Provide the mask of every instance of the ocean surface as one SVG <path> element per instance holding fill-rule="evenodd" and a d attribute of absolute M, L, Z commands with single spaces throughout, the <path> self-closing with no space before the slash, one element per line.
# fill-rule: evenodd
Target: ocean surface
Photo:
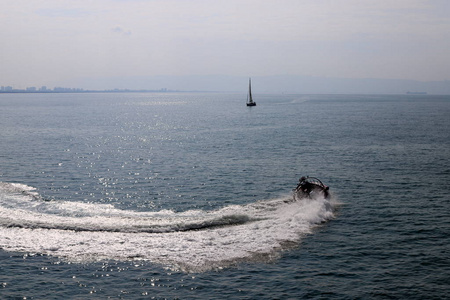
<path fill-rule="evenodd" d="M 245 94 L 187 93 L 80 93 L 76 94 L 0 94 L 0 299 L 427 299 L 450 299 L 450 96 L 412 95 L 254 95 L 257 107 L 245 107 Z M 292 201 L 292 190 L 303 175 L 316 176 L 330 187 L 331 197 Z"/>

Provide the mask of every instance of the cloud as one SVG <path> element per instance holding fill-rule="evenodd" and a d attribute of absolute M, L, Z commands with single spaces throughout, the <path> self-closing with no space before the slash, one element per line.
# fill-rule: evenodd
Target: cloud
<path fill-rule="evenodd" d="M 131 35 L 131 31 L 130 30 L 126 30 L 120 26 L 115 26 L 115 27 L 111 29 L 111 31 L 117 34 L 119 34 L 127 36 Z"/>

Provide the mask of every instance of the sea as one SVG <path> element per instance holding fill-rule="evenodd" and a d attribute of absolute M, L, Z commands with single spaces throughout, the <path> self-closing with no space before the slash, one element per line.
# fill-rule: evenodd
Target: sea
<path fill-rule="evenodd" d="M 256 107 L 246 107 L 246 94 L 202 93 L 34 93 L 0 94 L 0 299 L 450 299 L 450 96 L 428 95 L 325 95 L 255 94 Z M 330 188 L 330 196 L 293 200 L 293 191 L 302 175 L 317 177 Z"/>

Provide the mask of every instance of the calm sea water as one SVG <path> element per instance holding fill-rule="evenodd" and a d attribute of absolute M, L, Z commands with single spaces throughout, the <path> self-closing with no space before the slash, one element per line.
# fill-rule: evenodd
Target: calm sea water
<path fill-rule="evenodd" d="M 0 299 L 103 299 L 108 298 L 139 299 L 225 299 L 450 299 L 450 196 L 450 96 L 412 95 L 405 96 L 255 95 L 258 107 L 245 107 L 245 94 L 170 94 L 106 93 L 102 94 L 0 94 Z M 317 176 L 330 186 L 332 198 L 293 202 L 291 193 L 301 175 Z"/>

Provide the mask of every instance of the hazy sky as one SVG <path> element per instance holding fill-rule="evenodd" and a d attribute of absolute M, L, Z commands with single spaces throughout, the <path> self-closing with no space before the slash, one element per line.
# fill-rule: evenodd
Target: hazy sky
<path fill-rule="evenodd" d="M 216 74 L 244 76 L 291 75 L 321 76 L 347 78 L 378 78 L 411 79 L 425 81 L 450 79 L 450 0 L 195 0 L 0 0 L 0 85 L 12 85 L 16 87 L 53 85 L 79 78 L 97 78 L 162 75 L 205 75 Z"/>

